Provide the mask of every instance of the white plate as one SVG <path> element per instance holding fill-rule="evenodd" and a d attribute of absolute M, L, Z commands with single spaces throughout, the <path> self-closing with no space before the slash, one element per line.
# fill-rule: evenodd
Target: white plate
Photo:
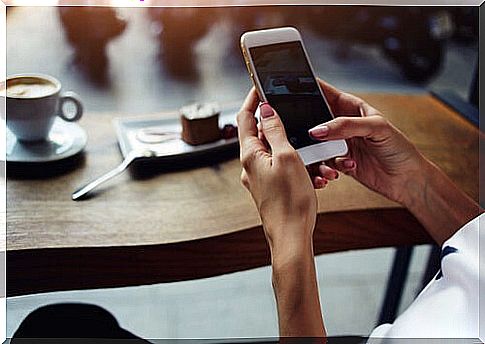
<path fill-rule="evenodd" d="M 222 139 L 206 144 L 193 146 L 186 143 L 180 138 L 181 128 L 180 119 L 177 112 L 164 114 L 163 116 L 142 116 L 115 118 L 114 123 L 121 152 L 124 158 L 132 151 L 143 152 L 150 152 L 150 156 L 154 159 L 161 160 L 177 160 L 200 155 L 220 150 L 229 149 L 238 145 L 238 138 Z M 221 110 L 219 121 L 220 128 L 227 124 L 236 125 L 236 115 L 239 108 L 235 106 L 227 106 Z"/>
<path fill-rule="evenodd" d="M 70 123 L 58 118 L 56 119 L 49 135 L 49 139 L 43 142 L 25 143 L 17 140 L 14 134 L 7 128 L 6 133 L 7 140 L 6 151 L 6 158 L 7 162 L 17 162 L 36 163 L 57 161 L 71 157 L 79 153 L 85 148 L 87 141 L 87 136 L 85 131 L 76 123 Z"/>

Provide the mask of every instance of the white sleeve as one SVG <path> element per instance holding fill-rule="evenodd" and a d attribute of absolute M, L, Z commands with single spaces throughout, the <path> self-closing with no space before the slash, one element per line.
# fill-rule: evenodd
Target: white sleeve
<path fill-rule="evenodd" d="M 399 316 L 393 324 L 385 324 L 378 327 L 370 334 L 369 343 L 389 343 L 384 338 L 478 338 L 479 334 L 479 286 L 485 287 L 485 277 L 479 278 L 479 240 L 484 240 L 483 231 L 480 231 L 480 222 L 485 221 L 485 215 L 482 214 L 465 225 L 443 244 L 441 256 L 441 269 L 405 312 Z"/>
<path fill-rule="evenodd" d="M 391 324 L 383 324 L 374 329 L 370 336 L 371 337 L 379 338 L 386 337 L 388 332 L 392 326 Z M 372 343 L 374 343 L 373 341 Z"/>

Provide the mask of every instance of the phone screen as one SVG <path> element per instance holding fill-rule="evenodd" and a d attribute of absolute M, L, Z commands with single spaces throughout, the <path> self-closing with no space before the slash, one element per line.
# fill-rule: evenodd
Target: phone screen
<path fill-rule="evenodd" d="M 293 147 L 297 149 L 317 143 L 307 134 L 310 128 L 327 121 L 332 120 L 332 116 L 320 92 L 319 87 L 304 53 L 303 47 L 299 41 L 294 41 L 250 48 L 250 53 L 260 82 L 267 100 L 278 113 L 282 119 L 289 141 Z"/>

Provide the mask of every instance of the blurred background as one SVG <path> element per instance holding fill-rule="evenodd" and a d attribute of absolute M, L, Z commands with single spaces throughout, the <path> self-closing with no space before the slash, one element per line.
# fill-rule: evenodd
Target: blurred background
<path fill-rule="evenodd" d="M 177 8 L 30 7 L 9 7 L 7 15 L 7 73 L 47 73 L 59 79 L 65 89 L 76 91 L 84 102 L 88 116 L 102 116 L 105 111 L 122 115 L 144 114 L 176 109 L 195 101 L 234 102 L 243 98 L 251 86 L 239 48 L 239 37 L 244 31 L 286 25 L 296 26 L 301 32 L 317 75 L 344 90 L 357 93 L 378 92 L 413 93 L 450 90 L 464 99 L 468 99 L 478 60 L 478 7 L 279 6 L 265 7 Z M 264 337 L 277 335 L 276 311 L 272 293 L 270 269 L 267 267 L 209 279 L 159 285 L 99 290 L 60 292 L 11 298 L 7 299 L 7 336 L 11 336 L 22 319 L 31 311 L 41 305 L 67 301 L 89 302 L 102 306 L 113 313 L 123 327 L 144 338 Z M 394 252 L 390 248 L 333 254 L 317 257 L 322 306 L 329 335 L 367 335 L 375 327 L 383 298 Z M 426 245 L 415 249 L 400 309 L 405 309 L 419 292 L 430 249 Z"/>
<path fill-rule="evenodd" d="M 239 48 L 239 36 L 246 30 L 286 25 L 296 26 L 302 34 L 316 72 L 320 77 L 348 91 L 361 92 L 383 91 L 392 92 L 421 92 L 427 89 L 453 89 L 464 97 L 467 96 L 478 57 L 478 9 L 471 7 L 400 7 L 352 6 L 264 6 L 258 7 L 183 8 L 126 8 L 88 7 L 9 7 L 7 22 L 7 70 L 9 74 L 28 72 L 43 72 L 59 78 L 65 89 L 73 89 L 82 96 L 88 111 L 113 111 L 130 114 L 155 112 L 166 109 L 173 109 L 195 100 L 231 101 L 241 99 L 251 86 Z"/>

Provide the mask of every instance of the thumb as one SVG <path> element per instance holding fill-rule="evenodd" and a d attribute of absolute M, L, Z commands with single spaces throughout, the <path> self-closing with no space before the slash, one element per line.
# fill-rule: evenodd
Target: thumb
<path fill-rule="evenodd" d="M 276 152 L 288 149 L 290 145 L 287 138 L 284 126 L 279 116 L 273 108 L 266 102 L 260 105 L 261 128 L 264 135 L 273 152 L 277 153 Z"/>

